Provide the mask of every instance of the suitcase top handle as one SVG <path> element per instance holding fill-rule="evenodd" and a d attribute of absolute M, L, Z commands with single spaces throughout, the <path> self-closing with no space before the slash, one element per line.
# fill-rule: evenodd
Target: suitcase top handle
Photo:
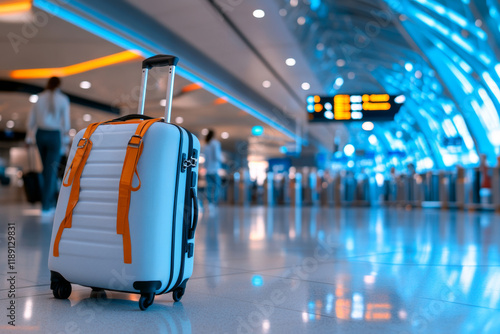
<path fill-rule="evenodd" d="M 153 69 L 151 68 L 157 67 L 172 66 L 176 66 L 177 62 L 178 62 L 179 58 L 174 56 L 168 55 L 156 55 L 146 59 L 142 62 L 142 68 Z"/>

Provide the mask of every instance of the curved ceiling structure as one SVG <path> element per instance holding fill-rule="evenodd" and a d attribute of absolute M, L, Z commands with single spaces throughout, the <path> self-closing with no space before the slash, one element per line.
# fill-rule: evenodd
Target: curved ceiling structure
<path fill-rule="evenodd" d="M 499 151 L 500 139 L 499 104 L 500 100 L 498 51 L 500 26 L 494 18 L 499 16 L 497 0 L 434 1 L 430 0 L 344 1 L 322 0 L 310 1 L 280 0 L 281 13 L 309 58 L 315 65 L 314 69 L 325 93 L 386 92 L 390 94 L 404 94 L 407 100 L 394 123 L 377 124 L 374 130 L 377 140 L 372 138 L 371 143 L 380 144 L 377 154 L 398 156 L 390 164 L 415 162 L 418 169 L 444 168 L 456 165 L 475 165 L 478 161 L 478 153 L 486 154 L 492 164 L 496 163 L 495 158 Z M 365 150 L 376 149 L 364 136 L 357 138 L 351 135 L 360 133 L 355 125 L 350 125 L 351 143 Z M 388 161 L 379 157 L 379 161 Z"/>

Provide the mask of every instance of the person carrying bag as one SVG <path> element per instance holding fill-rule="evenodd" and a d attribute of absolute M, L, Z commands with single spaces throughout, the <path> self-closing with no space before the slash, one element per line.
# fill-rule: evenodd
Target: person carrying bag
<path fill-rule="evenodd" d="M 27 134 L 26 141 L 28 145 L 32 144 L 36 142 L 42 162 L 43 168 L 41 184 L 42 192 L 42 217 L 49 217 L 54 214 L 56 202 L 57 180 L 58 167 L 61 157 L 61 148 L 63 144 L 69 140 L 70 119 L 69 114 L 69 98 L 59 90 L 62 81 L 57 77 L 51 77 L 48 81 L 45 90 L 39 96 L 37 103 L 33 106 L 28 119 Z"/>

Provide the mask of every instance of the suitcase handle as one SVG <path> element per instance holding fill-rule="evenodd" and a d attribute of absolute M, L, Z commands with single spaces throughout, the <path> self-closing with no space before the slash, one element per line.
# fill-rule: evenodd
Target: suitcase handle
<path fill-rule="evenodd" d="M 165 111 L 165 122 L 170 123 L 171 114 L 171 110 L 173 91 L 174 78 L 175 74 L 175 68 L 179 59 L 177 57 L 169 55 L 158 55 L 145 59 L 142 63 L 142 69 L 141 92 L 139 97 L 138 114 L 144 114 L 145 103 L 148 74 L 149 70 L 155 67 L 168 67 L 167 80 L 166 100 Z"/>
<path fill-rule="evenodd" d="M 191 226 L 188 232 L 188 239 L 193 239 L 197 225 L 198 221 L 198 199 L 196 193 L 195 188 L 190 188 L 191 200 L 193 204 L 193 218 Z"/>
<path fill-rule="evenodd" d="M 176 66 L 177 62 L 178 62 L 179 58 L 169 55 L 158 55 L 145 59 L 142 63 L 142 68 L 153 69 L 151 68 L 157 67 L 172 66 Z"/>
<path fill-rule="evenodd" d="M 137 114 L 129 114 L 109 121 L 105 123 L 107 123 L 120 122 L 137 119 L 140 119 L 145 120 L 152 119 L 154 118 L 149 116 Z"/>

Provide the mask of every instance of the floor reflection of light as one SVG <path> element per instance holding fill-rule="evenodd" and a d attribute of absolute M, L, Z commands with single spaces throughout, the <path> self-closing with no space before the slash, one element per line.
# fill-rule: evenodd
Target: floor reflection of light
<path fill-rule="evenodd" d="M 329 293 L 326 297 L 326 304 L 325 311 L 330 314 L 333 309 L 333 305 L 334 297 L 332 293 Z"/>
<path fill-rule="evenodd" d="M 385 303 L 368 303 L 366 307 L 366 310 L 365 319 L 370 321 L 371 320 L 390 320 L 392 316 L 390 312 L 392 308 L 393 307 L 389 304 Z"/>
<path fill-rule="evenodd" d="M 349 236 L 346 241 L 346 248 L 349 252 L 350 251 L 354 250 L 354 241 L 352 237 L 350 236 Z"/>
<path fill-rule="evenodd" d="M 460 284 L 462 287 L 464 293 L 467 294 L 469 293 L 472 283 L 473 280 L 475 275 L 476 267 L 463 267 L 462 270 L 460 277 Z"/>
<path fill-rule="evenodd" d="M 462 267 L 462 271 L 460 277 L 460 283 L 463 288 L 464 293 L 468 295 L 475 275 L 477 262 L 476 258 L 477 256 L 477 245 L 469 245 L 467 249 L 466 255 L 464 257 L 461 264 L 468 267 Z"/>
<path fill-rule="evenodd" d="M 24 315 L 24 319 L 29 320 L 31 319 L 32 315 L 32 307 L 33 309 L 32 299 L 30 298 L 28 299 L 27 300 L 25 306 Z"/>
<path fill-rule="evenodd" d="M 376 241 L 377 249 L 379 249 L 383 248 L 384 244 L 384 234 L 383 217 L 379 216 L 378 215 L 375 227 L 376 235 Z"/>
<path fill-rule="evenodd" d="M 265 238 L 265 224 L 264 219 L 262 215 L 258 215 L 254 224 L 252 224 L 250 231 L 250 237 L 249 235 L 250 240 L 254 241 L 258 241 L 266 239 Z"/>
<path fill-rule="evenodd" d="M 431 254 L 432 249 L 432 245 L 429 243 L 426 244 L 421 246 L 421 249 L 418 255 L 419 255 L 417 260 L 419 264 L 426 264 L 429 262 Z"/>
<path fill-rule="evenodd" d="M 346 320 L 350 319 L 351 301 L 351 300 L 343 298 L 339 299 L 337 299 L 335 305 L 335 310 L 337 318 L 341 319 Z"/>
<path fill-rule="evenodd" d="M 441 260 L 440 264 L 447 264 L 449 263 L 449 259 L 450 253 L 448 246 L 444 246 L 442 249 Z"/>
<path fill-rule="evenodd" d="M 376 280 L 375 276 L 369 275 L 365 275 L 364 278 L 364 283 L 368 285 L 371 285 L 375 283 L 375 278 Z"/>
<path fill-rule="evenodd" d="M 309 319 L 309 316 L 307 312 L 303 312 L 302 315 L 302 319 L 304 323 L 307 323 Z"/>
<path fill-rule="evenodd" d="M 477 265 L 477 246 L 473 244 L 472 244 L 467 247 L 467 251 L 466 254 L 463 259 L 462 264 L 463 265 Z"/>
<path fill-rule="evenodd" d="M 363 299 L 364 301 L 363 296 L 359 293 L 354 293 L 352 299 L 352 307 L 351 318 L 354 319 L 363 319 L 364 310 Z"/>
<path fill-rule="evenodd" d="M 447 283 L 448 286 L 454 286 L 457 281 L 459 274 L 458 270 L 453 270 L 450 274 Z"/>
<path fill-rule="evenodd" d="M 500 289 L 498 289 L 498 283 L 500 280 L 500 272 L 495 272 L 497 273 L 490 274 L 487 282 L 486 287 L 483 292 L 483 297 L 485 300 L 489 297 L 490 300 L 489 307 L 493 308 L 497 308 L 499 306 L 498 303 L 500 299 Z"/>
<path fill-rule="evenodd" d="M 268 321 L 267 319 L 263 321 L 262 327 L 264 331 L 265 332 L 267 333 L 268 332 L 270 328 L 270 324 L 269 319 Z"/>
<path fill-rule="evenodd" d="M 254 275 L 252 278 L 252 285 L 258 287 L 262 286 L 264 283 L 262 276 L 258 275 Z"/>

